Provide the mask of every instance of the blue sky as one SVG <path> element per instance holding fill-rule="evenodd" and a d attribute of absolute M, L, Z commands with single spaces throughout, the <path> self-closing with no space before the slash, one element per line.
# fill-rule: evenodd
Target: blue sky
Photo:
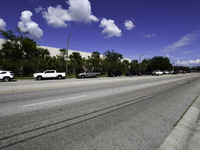
<path fill-rule="evenodd" d="M 67 48 L 67 39 L 70 33 L 69 49 L 88 52 L 98 51 L 102 54 L 108 50 L 120 53 L 126 58 L 138 60 L 140 55 L 142 55 L 142 59 L 148 59 L 157 56 L 169 57 L 171 61 L 176 65 L 195 66 L 200 65 L 200 0 L 1 0 L 0 11 L 0 29 L 5 30 L 5 31 L 19 27 L 24 31 L 29 31 L 29 37 L 34 38 L 39 45 L 60 48 Z"/>

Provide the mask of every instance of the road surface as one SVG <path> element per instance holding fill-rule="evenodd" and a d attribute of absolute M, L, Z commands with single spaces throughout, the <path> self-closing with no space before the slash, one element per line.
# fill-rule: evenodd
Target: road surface
<path fill-rule="evenodd" d="M 75 79 L 59 80 L 47 80 L 37 81 L 33 80 L 15 81 L 6 83 L 0 81 L 0 149 L 11 150 L 42 150 L 40 149 L 57 150 L 95 150 L 106 149 L 111 150 L 124 149 L 128 150 L 143 149 L 153 150 L 158 149 L 176 125 L 184 113 L 200 93 L 200 74 L 193 73 L 193 74 L 154 76 L 130 77 L 102 78 Z"/>

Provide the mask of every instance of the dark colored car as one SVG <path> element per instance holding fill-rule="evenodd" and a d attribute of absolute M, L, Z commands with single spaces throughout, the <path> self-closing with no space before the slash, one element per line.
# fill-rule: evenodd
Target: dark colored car
<path fill-rule="evenodd" d="M 111 72 L 108 76 L 111 77 L 117 77 L 117 76 L 121 77 L 122 76 L 122 72 L 120 71 L 115 71 Z"/>
<path fill-rule="evenodd" d="M 147 75 L 147 72 L 146 71 L 142 71 L 141 74 L 142 75 Z"/>
<path fill-rule="evenodd" d="M 154 71 L 147 71 L 147 75 L 152 75 L 152 72 Z"/>
<path fill-rule="evenodd" d="M 124 75 L 129 76 L 140 75 L 142 74 L 136 71 L 130 71 Z"/>
<path fill-rule="evenodd" d="M 180 72 L 177 71 L 175 71 L 171 74 L 178 74 Z"/>
<path fill-rule="evenodd" d="M 171 69 L 170 74 L 178 74 L 180 72 L 172 70 Z"/>

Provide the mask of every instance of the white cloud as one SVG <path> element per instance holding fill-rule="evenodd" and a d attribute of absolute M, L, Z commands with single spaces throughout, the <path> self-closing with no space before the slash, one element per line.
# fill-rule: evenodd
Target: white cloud
<path fill-rule="evenodd" d="M 148 38 L 152 38 L 156 36 L 156 34 L 154 33 L 150 34 L 146 34 L 142 33 L 142 37 Z"/>
<path fill-rule="evenodd" d="M 171 54 L 166 54 L 166 57 L 172 60 L 174 60 L 173 56 L 169 55 Z"/>
<path fill-rule="evenodd" d="M 71 21 L 80 22 L 89 23 L 93 21 L 98 22 L 96 21 L 100 21 L 93 15 L 92 14 L 91 9 L 91 5 L 89 1 L 87 0 L 69 0 L 68 2 L 69 6 L 69 10 L 63 9 L 61 5 L 59 5 L 56 7 L 51 7 L 53 6 L 48 7 L 47 11 L 42 10 L 43 18 L 47 19 L 46 20 L 48 25 L 50 25 L 53 27 L 67 27 L 67 23 L 65 23 Z M 42 8 L 38 9 L 41 10 L 41 9 Z M 37 9 L 36 11 L 38 11 Z"/>
<path fill-rule="evenodd" d="M 69 2 L 68 2 L 70 6 L 69 9 L 69 14 L 72 20 L 74 21 L 83 22 L 87 23 L 93 21 L 97 22 L 98 21 L 97 16 L 96 18 L 93 14 L 92 16 L 91 8 L 91 4 L 90 4 L 89 0 L 69 0 Z"/>
<path fill-rule="evenodd" d="M 168 54 L 165 56 L 170 59 L 170 55 Z"/>
<path fill-rule="evenodd" d="M 41 7 L 37 7 L 39 8 L 35 8 L 36 13 L 41 13 L 39 12 L 43 11 L 43 8 Z"/>
<path fill-rule="evenodd" d="M 46 13 L 46 11 L 43 11 L 43 16 L 46 20 L 48 25 L 52 26 L 53 27 L 67 27 L 67 24 L 64 22 L 69 21 L 71 21 L 71 17 L 69 15 L 67 10 L 61 8 L 63 7 L 59 5 L 60 6 L 55 7 L 51 7 L 51 5 L 48 9 Z"/>
<path fill-rule="evenodd" d="M 6 31 L 6 27 L 5 29 L 6 26 L 6 22 L 1 18 L 0 19 L 0 30 Z"/>
<path fill-rule="evenodd" d="M 101 32 L 104 34 L 107 34 L 106 38 L 109 38 L 114 36 L 119 37 L 122 35 L 121 30 L 115 25 L 114 20 L 108 20 L 104 18 L 104 19 L 101 20 L 100 28 L 101 27 L 105 29 Z"/>
<path fill-rule="evenodd" d="M 187 50 L 180 52 L 185 55 L 186 55 L 197 52 L 197 50 Z"/>
<path fill-rule="evenodd" d="M 200 59 L 197 59 L 195 60 L 182 61 L 178 60 L 176 63 L 177 65 L 184 66 L 191 66 L 200 65 Z"/>
<path fill-rule="evenodd" d="M 21 14 L 21 18 L 20 16 L 21 21 L 19 22 L 18 23 L 18 27 L 22 30 L 20 31 L 27 32 L 29 33 L 29 37 L 34 39 L 38 39 L 42 37 L 43 33 L 43 31 L 39 28 L 38 24 L 31 20 L 32 12 L 28 11 L 23 11 Z"/>
<path fill-rule="evenodd" d="M 126 20 L 124 24 L 126 30 L 132 30 L 135 26 L 131 20 Z"/>
<path fill-rule="evenodd" d="M 200 35 L 200 31 L 197 31 L 190 33 L 184 36 L 178 41 L 166 47 L 163 51 L 164 52 L 169 52 L 174 51 L 186 46 L 191 44 L 195 41 L 197 40 L 197 39 Z"/>

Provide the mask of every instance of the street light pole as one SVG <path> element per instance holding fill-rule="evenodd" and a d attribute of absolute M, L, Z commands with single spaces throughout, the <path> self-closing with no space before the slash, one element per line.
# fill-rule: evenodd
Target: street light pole
<path fill-rule="evenodd" d="M 171 58 L 173 62 L 172 64 L 173 70 L 174 72 L 174 60 L 172 56 L 171 57 Z"/>
<path fill-rule="evenodd" d="M 68 39 L 67 38 L 67 43 L 66 56 L 66 69 L 65 73 L 66 71 L 66 75 L 67 77 L 67 73 L 68 67 L 67 65 L 68 61 L 68 51 L 69 41 L 71 34 L 70 32 Z"/>
<path fill-rule="evenodd" d="M 145 55 L 145 53 L 143 54 L 140 54 L 139 63 L 139 73 L 141 70 L 141 58 L 144 54 Z"/>

